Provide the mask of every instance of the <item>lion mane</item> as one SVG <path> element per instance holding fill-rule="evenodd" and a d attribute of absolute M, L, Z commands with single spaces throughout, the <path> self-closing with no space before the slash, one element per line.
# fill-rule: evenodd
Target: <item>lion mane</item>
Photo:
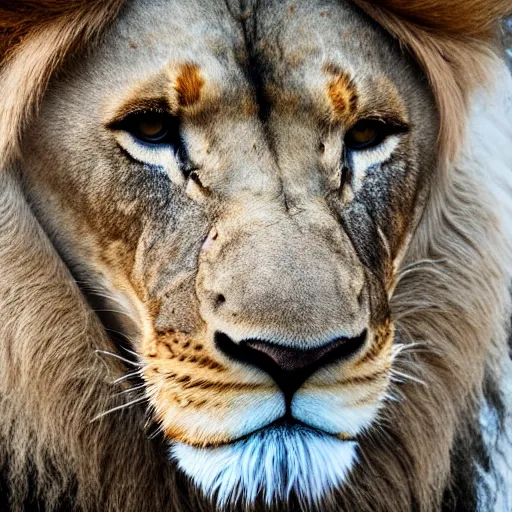
<path fill-rule="evenodd" d="M 353 0 L 371 18 L 392 34 L 418 61 L 430 83 L 440 113 L 439 164 L 423 214 L 398 273 L 398 281 L 390 304 L 399 342 L 415 345 L 396 358 L 396 375 L 405 377 L 394 382 L 378 428 L 361 443 L 360 461 L 341 491 L 332 496 L 338 510 L 381 511 L 487 510 L 512 511 L 512 373 L 510 331 L 512 256 L 512 152 L 511 101 L 496 101 L 511 90 L 511 79 L 497 63 L 496 21 L 510 12 L 510 0 Z M 54 0 L 0 1 L 0 10 L 0 346 L 0 509 L 17 511 L 38 504 L 46 510 L 156 511 L 212 510 L 212 506 L 170 463 L 158 440 L 146 438 L 144 410 L 133 407 L 90 421 L 111 406 L 117 388 L 111 382 L 126 370 L 121 361 L 102 361 L 95 350 L 115 351 L 114 343 L 35 217 L 20 188 L 18 173 L 24 129 L 36 112 L 50 78 L 79 51 L 95 44 L 123 7 L 123 0 Z M 118 406 L 129 402 L 128 396 L 115 397 Z"/>

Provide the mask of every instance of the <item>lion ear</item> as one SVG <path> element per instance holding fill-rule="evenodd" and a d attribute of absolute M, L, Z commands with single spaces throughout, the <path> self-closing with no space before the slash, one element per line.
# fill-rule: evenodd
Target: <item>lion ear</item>
<path fill-rule="evenodd" d="M 411 52 L 423 69 L 428 78 L 439 109 L 440 120 L 439 145 L 441 162 L 446 163 L 454 159 L 464 137 L 469 95 L 474 88 L 485 83 L 492 74 L 492 64 L 496 56 L 498 27 L 500 19 L 512 13 L 512 4 L 509 0 L 352 0 Z"/>
<path fill-rule="evenodd" d="M 27 2 L 16 0 L 0 0 L 0 90 L 4 93 L 0 105 L 0 169 L 8 165 L 17 155 L 19 141 L 24 125 L 39 103 L 52 75 L 70 54 L 90 43 L 117 15 L 125 0 L 34 0 Z"/>

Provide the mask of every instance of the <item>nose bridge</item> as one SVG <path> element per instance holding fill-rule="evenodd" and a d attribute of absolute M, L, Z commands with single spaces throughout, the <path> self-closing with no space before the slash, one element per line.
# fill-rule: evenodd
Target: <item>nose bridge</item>
<path fill-rule="evenodd" d="M 296 346 L 320 344 L 338 336 L 357 336 L 365 326 L 365 319 L 361 318 L 361 294 L 364 278 L 362 269 L 353 253 L 353 247 L 334 220 L 324 220 L 324 232 L 319 228 L 317 220 L 309 222 L 308 216 L 315 216 L 314 212 L 304 213 L 300 222 L 277 203 L 254 205 L 248 210 L 241 211 L 217 223 L 206 241 L 201 255 L 197 285 L 203 315 L 217 330 L 226 331 L 233 338 L 264 338 L 285 345 Z"/>

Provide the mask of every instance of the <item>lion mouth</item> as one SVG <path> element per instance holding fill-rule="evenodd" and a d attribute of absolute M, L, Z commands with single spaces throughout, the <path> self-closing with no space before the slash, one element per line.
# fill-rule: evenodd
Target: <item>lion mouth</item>
<path fill-rule="evenodd" d="M 343 432 L 335 434 L 310 425 L 304 422 L 288 416 L 284 416 L 270 423 L 243 435 L 226 441 L 215 443 L 206 444 L 201 446 L 202 448 L 213 449 L 231 445 L 248 440 L 250 438 L 256 437 L 260 434 L 264 434 L 272 431 L 279 432 L 283 434 L 290 434 L 299 432 L 319 436 L 326 436 L 344 442 L 357 442 L 357 438 L 349 433 Z"/>

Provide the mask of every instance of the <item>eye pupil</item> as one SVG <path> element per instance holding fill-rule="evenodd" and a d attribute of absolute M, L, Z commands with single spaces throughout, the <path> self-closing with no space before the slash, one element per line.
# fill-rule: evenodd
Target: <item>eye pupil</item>
<path fill-rule="evenodd" d="M 187 149 L 182 136 L 183 131 L 180 118 L 164 111 L 141 110 L 129 114 L 122 119 L 111 124 L 109 128 L 127 133 L 131 136 L 134 144 L 142 145 L 147 147 L 151 146 L 153 150 L 158 151 L 172 152 L 177 159 L 181 162 L 185 162 L 188 160 Z"/>
<path fill-rule="evenodd" d="M 375 138 L 377 132 L 375 128 L 369 127 L 364 127 L 366 128 L 355 130 L 354 129 L 353 136 L 354 140 L 355 140 L 360 143 L 367 143 L 371 141 Z"/>
<path fill-rule="evenodd" d="M 386 124 L 379 121 L 367 120 L 363 120 L 356 123 L 347 133 L 345 137 L 345 144 L 349 149 L 360 150 L 376 146 L 383 141 L 387 134 Z"/>
<path fill-rule="evenodd" d="M 169 131 L 169 127 L 163 115 L 159 114 L 143 114 L 139 116 L 136 126 L 136 132 L 135 134 L 139 140 L 149 143 L 164 143 Z"/>
<path fill-rule="evenodd" d="M 150 145 L 172 147 L 173 152 L 178 153 L 182 148 L 181 125 L 179 118 L 164 112 L 140 111 L 129 115 L 111 126 L 115 129 L 122 130 L 128 132 L 138 141 L 145 144 Z"/>
<path fill-rule="evenodd" d="M 139 132 L 143 135 L 149 137 L 155 137 L 160 135 L 164 130 L 164 126 L 162 121 L 156 120 L 142 120 L 139 125 Z"/>

